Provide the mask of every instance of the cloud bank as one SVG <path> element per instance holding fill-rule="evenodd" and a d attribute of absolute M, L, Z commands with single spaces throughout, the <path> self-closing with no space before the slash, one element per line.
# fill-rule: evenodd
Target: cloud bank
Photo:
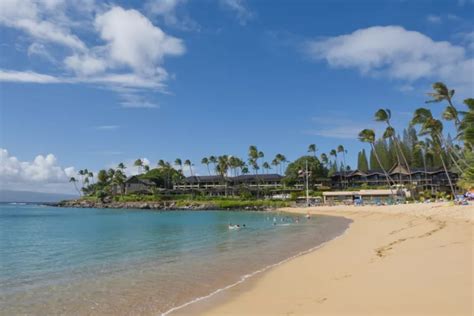
<path fill-rule="evenodd" d="M 422 79 L 445 81 L 451 86 L 455 86 L 467 89 L 473 85 L 474 59 L 468 56 L 464 48 L 445 41 L 435 41 L 422 33 L 407 30 L 399 26 L 376 26 L 357 30 L 352 33 L 307 42 L 306 51 L 314 60 L 325 61 L 332 67 L 339 68 L 356 69 L 364 75 L 380 76 L 410 82 Z"/>

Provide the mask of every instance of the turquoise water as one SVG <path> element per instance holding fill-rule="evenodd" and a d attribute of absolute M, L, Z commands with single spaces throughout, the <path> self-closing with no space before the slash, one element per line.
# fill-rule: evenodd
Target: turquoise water
<path fill-rule="evenodd" d="M 158 211 L 57 208 L 29 205 L 15 205 L 1 204 L 0 209 L 0 314 L 158 314 L 240 280 L 243 276 L 290 257 L 333 238 L 342 233 L 350 222 L 342 218 L 319 216 L 308 221 L 302 218 L 296 224 L 296 216 L 266 212 L 180 211 Z M 247 228 L 236 231 L 229 231 L 228 223 L 245 224 Z"/>

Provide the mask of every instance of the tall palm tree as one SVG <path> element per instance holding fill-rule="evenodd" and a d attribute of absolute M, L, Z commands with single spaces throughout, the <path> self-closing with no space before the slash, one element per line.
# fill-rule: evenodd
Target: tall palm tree
<path fill-rule="evenodd" d="M 216 157 L 212 155 L 208 158 L 208 159 L 210 163 L 212 163 L 214 166 L 213 170 L 214 169 L 215 171 L 217 166 L 217 162 L 218 162 Z"/>
<path fill-rule="evenodd" d="M 308 152 L 313 154 L 313 155 L 316 159 L 316 153 L 318 149 L 317 148 L 315 144 L 310 144 L 308 147 Z"/>
<path fill-rule="evenodd" d="M 78 180 L 74 177 L 70 177 L 69 182 L 72 183 L 73 183 L 75 189 L 79 194 L 79 196 L 82 196 L 82 194 L 78 187 L 77 188 L 77 184 Z"/>
<path fill-rule="evenodd" d="M 145 173 L 149 172 L 150 170 L 150 166 L 148 165 L 144 165 L 143 168 Z"/>
<path fill-rule="evenodd" d="M 125 164 L 121 162 L 121 163 L 118 164 L 117 169 L 121 170 L 123 173 L 126 168 Z"/>
<path fill-rule="evenodd" d="M 383 135 L 384 138 L 389 138 L 394 142 L 395 146 L 395 151 L 398 165 L 402 166 L 400 157 L 402 157 L 404 164 L 407 169 L 409 176 L 410 184 L 413 184 L 412 179 L 410 166 L 404 153 L 401 147 L 401 143 L 398 138 L 396 134 L 395 130 L 391 124 L 390 119 L 391 121 L 391 113 L 390 109 L 379 109 L 375 114 L 375 120 L 379 122 L 384 122 L 388 125 Z"/>
<path fill-rule="evenodd" d="M 162 159 L 161 159 L 157 162 L 157 166 L 162 169 L 166 167 L 166 162 Z"/>
<path fill-rule="evenodd" d="M 265 171 L 268 175 L 268 172 L 271 168 L 270 164 L 268 162 L 264 162 L 262 165 L 262 167 Z"/>
<path fill-rule="evenodd" d="M 421 126 L 419 133 L 420 136 L 425 136 L 430 135 L 434 150 L 438 156 L 439 155 L 441 161 L 447 178 L 449 183 L 450 188 L 454 198 L 456 195 L 456 193 L 444 159 L 443 154 L 442 146 L 443 142 L 442 137 L 443 125 L 441 121 L 434 118 L 430 110 L 424 108 L 420 108 L 415 111 L 414 116 L 412 119 L 411 124 Z"/>
<path fill-rule="evenodd" d="M 202 157 L 201 164 L 206 165 L 209 175 L 211 175 L 211 173 L 209 167 L 210 162 L 208 158 L 206 157 L 204 157 L 203 159 Z"/>
<path fill-rule="evenodd" d="M 178 167 L 181 172 L 183 168 L 182 160 L 180 158 L 176 158 L 174 162 L 175 166 L 177 166 Z"/>
<path fill-rule="evenodd" d="M 459 137 L 463 140 L 466 147 L 472 151 L 474 148 L 474 99 L 470 98 L 463 100 L 464 104 L 468 107 L 468 111 L 463 113 L 463 118 L 460 125 Z"/>
<path fill-rule="evenodd" d="M 323 153 L 320 155 L 321 161 L 326 168 L 327 168 L 327 166 L 329 162 L 329 161 L 328 157 L 326 153 Z"/>
<path fill-rule="evenodd" d="M 277 173 L 280 173 L 278 167 L 280 164 L 280 163 L 279 159 L 275 158 L 274 158 L 271 163 L 274 167 L 275 165 L 275 169 Z"/>
<path fill-rule="evenodd" d="M 143 163 L 142 159 L 137 159 L 136 161 L 135 159 L 134 166 L 137 167 L 138 171 L 138 172 L 140 175 L 142 170 L 143 164 Z"/>
<path fill-rule="evenodd" d="M 346 178 L 346 161 L 345 157 L 346 151 L 343 145 L 339 145 L 337 148 L 337 153 L 342 153 L 343 157 L 343 163 L 342 161 L 343 167 L 343 173 L 342 171 L 344 178 L 344 184 L 345 186 Z"/>
<path fill-rule="evenodd" d="M 448 105 L 443 114 L 443 118 L 450 120 L 454 120 L 456 126 L 460 126 L 461 122 L 459 118 L 459 112 L 453 104 L 452 99 L 455 93 L 455 89 L 449 89 L 444 83 L 440 82 L 435 82 L 432 86 L 434 91 L 427 94 L 432 98 L 425 103 L 438 103 L 443 101 L 447 101 Z"/>
<path fill-rule="evenodd" d="M 190 173 L 191 176 L 194 176 L 193 172 L 192 165 L 191 161 L 188 158 L 186 161 L 185 159 L 184 165 L 187 166 L 188 166 Z"/>
<path fill-rule="evenodd" d="M 227 177 L 230 164 L 229 163 L 229 157 L 226 155 L 222 155 L 217 158 L 216 172 L 220 175 L 222 176 L 224 182 L 225 188 L 225 196 L 227 196 Z"/>
<path fill-rule="evenodd" d="M 279 158 L 281 165 L 281 173 L 284 174 L 285 174 L 286 169 L 286 165 L 288 162 L 288 161 L 285 155 L 281 154 L 279 154 Z"/>
<path fill-rule="evenodd" d="M 360 132 L 358 136 L 360 141 L 369 143 L 376 159 L 385 176 L 388 185 L 391 190 L 391 184 L 390 177 L 385 169 L 382 164 L 380 158 L 377 153 L 375 149 L 375 132 L 371 129 L 365 129 Z"/>

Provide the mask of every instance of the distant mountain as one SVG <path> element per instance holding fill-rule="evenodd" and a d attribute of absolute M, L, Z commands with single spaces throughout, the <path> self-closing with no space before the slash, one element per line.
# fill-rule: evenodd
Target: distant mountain
<path fill-rule="evenodd" d="M 21 191 L 4 190 L 0 190 L 0 202 L 57 202 L 63 200 L 74 199 L 78 197 L 77 195 L 65 194 L 45 193 L 41 192 Z"/>

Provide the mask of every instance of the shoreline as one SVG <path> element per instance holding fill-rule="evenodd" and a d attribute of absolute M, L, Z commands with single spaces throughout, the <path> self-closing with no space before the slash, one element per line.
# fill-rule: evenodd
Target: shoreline
<path fill-rule="evenodd" d="M 301 208 L 285 208 L 277 210 L 297 214 L 312 214 L 341 216 L 354 220 L 349 228 L 341 235 L 309 252 L 286 261 L 207 299 L 195 303 L 175 311 L 170 315 L 287 315 L 306 315 L 310 314 L 339 315 L 389 314 L 398 315 L 471 315 L 474 310 L 472 295 L 474 281 L 472 268 L 473 258 L 473 242 L 474 206 L 454 206 L 447 203 L 432 203 L 389 206 L 341 206 Z"/>

